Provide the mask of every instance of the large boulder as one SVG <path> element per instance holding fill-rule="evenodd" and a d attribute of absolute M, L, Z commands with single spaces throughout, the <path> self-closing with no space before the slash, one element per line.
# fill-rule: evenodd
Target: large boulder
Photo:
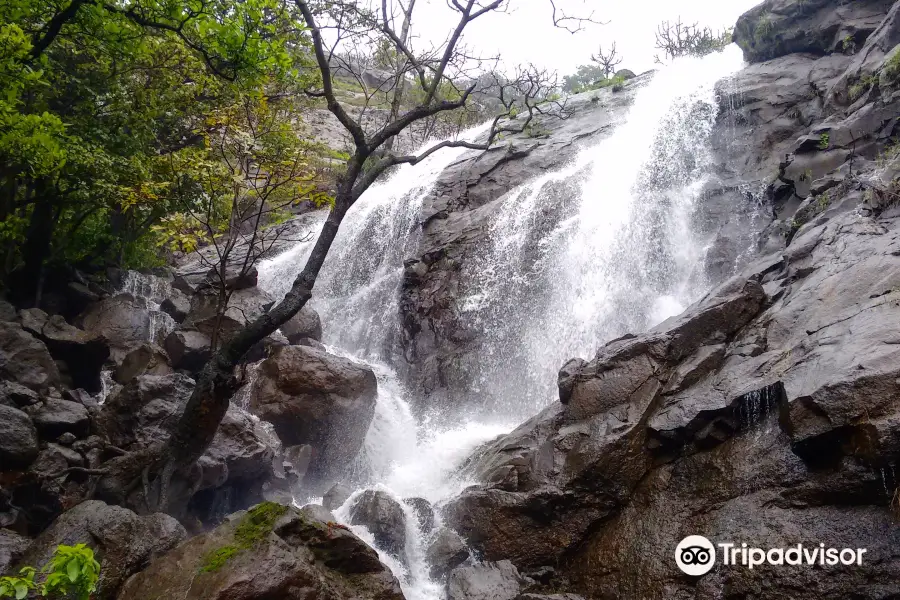
<path fill-rule="evenodd" d="M 24 553 L 30 545 L 32 540 L 7 529 L 0 529 L 0 574 L 6 573 L 10 566 L 18 563 Z"/>
<path fill-rule="evenodd" d="M 470 556 L 469 550 L 461 536 L 451 529 L 444 527 L 439 529 L 430 543 L 426 551 L 426 559 L 430 567 L 430 572 L 432 577 L 440 580 L 467 560 Z"/>
<path fill-rule="evenodd" d="M 343 599 L 404 600 L 397 578 L 378 559 L 377 553 L 344 527 L 335 523 L 329 514 L 308 507 L 300 510 L 267 502 L 244 513 L 233 514 L 227 522 L 184 543 L 129 580 L 117 597 L 121 600 L 160 598 L 178 598 L 182 600 L 255 600 L 266 598 L 286 600 Z"/>
<path fill-rule="evenodd" d="M 322 325 L 320 316 L 314 309 L 307 304 L 293 317 L 280 328 L 282 332 L 292 344 L 299 344 L 304 340 L 309 339 L 319 341 L 322 339 Z"/>
<path fill-rule="evenodd" d="M 745 58 L 750 62 L 762 62 L 793 53 L 804 53 L 823 55 L 835 52 L 854 52 L 862 47 L 866 40 L 877 28 L 892 5 L 894 0 L 861 0 L 837 5 L 831 0 L 767 0 L 740 17 L 734 33 L 735 42 L 743 49 Z"/>
<path fill-rule="evenodd" d="M 90 414 L 85 406 L 78 402 L 56 398 L 48 398 L 40 403 L 27 407 L 26 410 L 43 438 L 50 439 L 55 439 L 66 433 L 70 433 L 78 437 L 85 437 L 89 434 L 91 426 Z"/>
<path fill-rule="evenodd" d="M 58 368 L 45 344 L 26 331 L 18 323 L 0 322 L 0 377 L 16 382 L 34 390 L 40 391 L 59 384 L 60 376 Z"/>
<path fill-rule="evenodd" d="M 209 336 L 199 331 L 191 329 L 177 329 L 169 334 L 164 343 L 165 350 L 169 357 L 174 368 L 188 371 L 194 373 L 199 372 L 211 356 L 211 340 Z"/>
<path fill-rule="evenodd" d="M 76 322 L 84 331 L 102 336 L 109 342 L 112 358 L 118 364 L 131 349 L 145 342 L 161 345 L 175 324 L 168 315 L 156 309 L 147 299 L 128 293 L 122 293 L 107 298 L 93 305 L 80 315 Z"/>
<path fill-rule="evenodd" d="M 377 393 L 376 377 L 371 370 L 350 360 L 305 346 L 283 346 L 274 348 L 268 358 L 260 364 L 250 400 L 251 411 L 262 419 L 271 423 L 282 442 L 288 446 L 308 444 L 315 450 L 308 473 L 315 479 L 328 473 L 333 474 L 349 465 L 360 449 L 373 416 Z"/>
<path fill-rule="evenodd" d="M 60 544 L 70 545 L 85 544 L 92 548 L 101 565 L 100 578 L 97 590 L 92 596 L 100 600 L 108 600 L 116 598 L 119 589 L 129 576 L 144 569 L 147 565 L 187 539 L 187 533 L 177 520 L 167 515 L 159 513 L 140 516 L 129 510 L 118 506 L 110 506 L 97 500 L 89 500 L 81 503 L 59 517 L 31 544 L 18 561 L 18 565 L 29 565 L 40 569 L 48 562 Z"/>
<path fill-rule="evenodd" d="M 522 579 L 514 565 L 510 562 L 505 560 L 494 563 L 490 562 L 456 568 L 450 573 L 447 584 L 447 600 L 517 600 L 521 587 Z"/>
<path fill-rule="evenodd" d="M 220 342 L 228 339 L 244 326 L 269 310 L 275 301 L 264 291 L 255 287 L 237 289 L 231 293 L 226 308 L 222 314 L 218 314 L 221 310 L 219 306 L 220 299 L 218 294 L 211 292 L 201 292 L 194 295 L 191 299 L 191 308 L 184 322 L 184 326 L 198 331 L 211 338 L 216 334 Z"/>
<path fill-rule="evenodd" d="M 244 508 L 262 499 L 262 485 L 272 477 L 274 453 L 261 426 L 237 407 L 231 406 L 226 413 L 210 446 L 198 461 L 189 481 L 178 481 L 173 488 L 173 504 L 180 511 L 190 510 L 193 515 L 205 522 L 215 522 L 229 512 Z M 135 378 L 104 403 L 97 419 L 97 426 L 115 447 L 136 451 L 167 439 L 178 422 L 194 387 L 194 381 L 185 375 L 171 374 L 163 376 L 143 375 Z M 130 496 L 128 502 L 140 507 L 141 498 Z"/>
<path fill-rule="evenodd" d="M 373 535 L 376 545 L 382 550 L 402 560 L 406 561 L 406 544 L 407 540 L 406 529 L 407 522 L 405 513 L 400 503 L 385 492 L 374 490 L 367 490 L 356 498 L 350 509 L 350 524 L 365 526 Z"/>
<path fill-rule="evenodd" d="M 0 404 L 0 470 L 8 470 L 25 467 L 35 460 L 38 454 L 38 442 L 37 431 L 32 421 L 27 414 L 15 408 Z"/>
<path fill-rule="evenodd" d="M 124 355 L 121 362 L 114 372 L 113 379 L 118 383 L 123 384 L 127 383 L 139 375 L 164 375 L 171 374 L 173 370 L 169 363 L 168 356 L 160 347 L 150 343 L 143 343 L 136 346 Z"/>
<path fill-rule="evenodd" d="M 101 369 L 111 354 L 107 339 L 95 332 L 87 332 L 70 325 L 59 315 L 49 316 L 39 309 L 33 308 L 20 311 L 20 318 L 23 328 L 45 343 L 52 356 L 66 363 L 69 375 L 75 387 L 82 388 L 92 393 L 98 393 L 101 387 L 100 378 Z"/>

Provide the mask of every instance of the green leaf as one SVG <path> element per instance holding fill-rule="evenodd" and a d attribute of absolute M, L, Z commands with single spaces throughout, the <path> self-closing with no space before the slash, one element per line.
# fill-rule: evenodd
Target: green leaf
<path fill-rule="evenodd" d="M 15 588 L 16 595 L 15 596 L 16 600 L 21 600 L 25 598 L 28 594 L 28 590 L 27 586 L 23 583 L 17 583 Z"/>
<path fill-rule="evenodd" d="M 68 562 L 67 568 L 67 572 L 69 579 L 74 584 L 78 579 L 80 575 L 81 571 L 80 565 L 78 559 L 73 559 Z"/>

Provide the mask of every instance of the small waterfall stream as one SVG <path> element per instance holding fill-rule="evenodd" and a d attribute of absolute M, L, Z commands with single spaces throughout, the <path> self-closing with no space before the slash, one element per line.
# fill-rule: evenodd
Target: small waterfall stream
<path fill-rule="evenodd" d="M 397 498 L 424 497 L 438 509 L 472 482 L 457 479 L 456 469 L 478 445 L 507 432 L 555 399 L 556 372 L 568 357 L 590 357 L 603 342 L 629 331 L 641 331 L 679 312 L 708 289 L 701 263 L 705 249 L 692 228 L 691 215 L 712 164 L 707 144 L 719 110 L 714 85 L 743 66 L 739 50 L 734 47 L 702 59 L 683 59 L 661 71 L 636 96 L 635 102 L 612 136 L 583 151 L 565 168 L 535 178 L 497 200 L 495 222 L 474 259 L 464 264 L 457 310 L 469 328 L 483 333 L 484 342 L 471 360 L 471 395 L 479 400 L 462 404 L 451 421 L 416 420 L 410 408 L 410 393 L 395 374 L 393 350 L 399 329 L 397 304 L 405 259 L 416 255 L 419 241 L 418 220 L 422 202 L 441 172 L 466 151 L 457 149 L 442 150 L 416 166 L 405 166 L 371 188 L 348 214 L 315 289 L 313 305 L 322 315 L 328 350 L 370 364 L 380 385 L 376 413 L 361 454 L 354 484 L 360 488 L 380 488 Z M 399 577 L 409 600 L 441 600 L 443 588 L 430 579 L 423 554 L 429 540 L 416 529 L 411 507 L 404 505 L 410 526 L 406 566 L 382 552 L 381 557 Z M 313 244 L 310 240 L 260 266 L 259 285 L 278 298 L 283 294 L 303 265 Z M 352 497 L 335 515 L 347 523 Z M 371 544 L 373 538 L 363 527 L 352 528 Z M 486 129 L 481 127 L 464 134 L 472 140 Z"/>

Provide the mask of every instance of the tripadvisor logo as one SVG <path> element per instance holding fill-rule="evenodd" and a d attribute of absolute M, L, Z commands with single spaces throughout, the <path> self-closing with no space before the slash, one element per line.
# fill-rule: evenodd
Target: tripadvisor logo
<path fill-rule="evenodd" d="M 862 565 L 863 556 L 868 550 L 847 548 L 842 549 L 826 548 L 824 543 L 812 546 L 805 546 L 801 543 L 791 547 L 765 549 L 749 546 L 745 543 L 719 543 L 715 545 L 704 536 L 692 535 L 683 539 L 677 546 L 675 552 L 676 564 L 683 573 L 693 576 L 700 576 L 709 572 L 716 563 L 718 545 L 721 563 L 725 566 L 737 566 L 752 569 L 764 565 L 780 566 L 785 565 L 813 565 L 826 566 L 847 565 Z"/>

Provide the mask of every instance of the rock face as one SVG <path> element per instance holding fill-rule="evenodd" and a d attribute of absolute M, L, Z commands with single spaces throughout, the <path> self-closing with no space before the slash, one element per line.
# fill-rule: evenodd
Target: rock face
<path fill-rule="evenodd" d="M 262 419 L 272 423 L 278 436 L 285 445 L 310 445 L 314 450 L 308 473 L 311 481 L 327 471 L 334 472 L 349 464 L 359 451 L 373 416 L 377 391 L 376 378 L 371 370 L 346 359 L 307 346 L 281 346 L 273 349 L 269 358 L 261 363 L 255 385 L 251 393 L 251 411 Z"/>
<path fill-rule="evenodd" d="M 439 580 L 466 561 L 469 557 L 470 553 L 463 540 L 457 533 L 445 526 L 438 531 L 429 545 L 426 552 L 426 557 L 429 564 L 432 577 Z"/>
<path fill-rule="evenodd" d="M 185 530 L 174 518 L 160 513 L 140 516 L 125 508 L 108 505 L 100 501 L 90 500 L 78 505 L 61 516 L 31 544 L 21 557 L 17 564 L 41 567 L 47 563 L 60 544 L 71 545 L 83 543 L 92 548 L 101 566 L 101 575 L 95 595 L 98 600 L 110 600 L 116 598 L 119 589 L 128 577 L 141 570 L 149 563 L 172 549 L 188 538 Z"/>
<path fill-rule="evenodd" d="M 379 560 L 376 552 L 345 528 L 328 521 L 328 513 L 264 504 L 245 514 L 234 515 L 228 522 L 183 544 L 128 581 L 118 596 L 120 600 L 143 598 L 179 598 L 185 600 L 255 600 L 263 598 L 290 600 L 342 600 L 347 599 L 400 600 L 404 598 L 397 580 Z"/>
<path fill-rule="evenodd" d="M 305 339 L 309 339 L 321 341 L 322 337 L 322 325 L 320 317 L 316 311 L 306 304 L 297 314 L 281 327 L 282 332 L 292 344 L 299 344 Z"/>

